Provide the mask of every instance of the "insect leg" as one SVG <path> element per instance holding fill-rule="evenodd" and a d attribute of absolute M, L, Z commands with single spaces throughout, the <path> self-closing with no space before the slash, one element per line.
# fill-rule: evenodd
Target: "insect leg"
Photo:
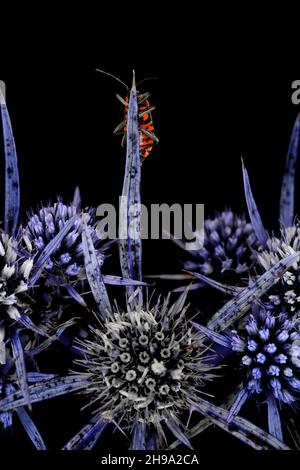
<path fill-rule="evenodd" d="M 124 120 L 118 125 L 117 125 L 113 132 L 115 134 L 120 133 L 121 130 L 121 133 L 126 125 L 126 122 L 128 121 Z"/>
<path fill-rule="evenodd" d="M 117 99 L 125 106 L 128 107 L 128 103 L 118 94 L 116 94 Z"/>
<path fill-rule="evenodd" d="M 150 93 L 148 92 L 145 93 L 140 95 L 138 95 L 138 100 L 139 104 L 141 104 L 145 102 L 150 96 Z"/>
<path fill-rule="evenodd" d="M 141 117 L 146 114 L 149 113 L 151 113 L 154 109 L 155 111 L 156 107 L 151 107 L 145 110 L 140 113 L 139 112 L 139 117 Z"/>
<path fill-rule="evenodd" d="M 141 133 L 142 132 L 149 137 L 156 143 L 160 142 L 159 141 L 159 139 L 151 132 L 150 132 L 143 128 L 140 128 Z"/>

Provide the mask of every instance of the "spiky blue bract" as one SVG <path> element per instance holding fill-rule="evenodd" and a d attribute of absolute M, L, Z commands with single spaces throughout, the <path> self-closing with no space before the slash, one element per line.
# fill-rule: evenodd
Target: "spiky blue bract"
<path fill-rule="evenodd" d="M 84 257 L 85 267 L 87 278 L 101 315 L 104 317 L 111 312 L 111 307 L 109 299 L 105 285 L 103 279 L 101 272 L 101 265 L 94 246 L 90 227 L 88 226 L 84 217 L 82 217 L 82 245 Z"/>
<path fill-rule="evenodd" d="M 13 423 L 13 418 L 14 414 L 17 414 L 25 431 L 32 442 L 36 449 L 41 450 L 45 450 L 46 448 L 42 437 L 40 433 L 29 414 L 22 405 L 15 409 L 4 411 L 0 408 L 0 432 L 4 427 L 4 430 L 11 427 Z M 7 368 L 1 367 L 0 372 L 0 398 L 2 399 L 7 396 L 14 394 L 19 386 L 17 377 L 13 374 L 8 374 L 9 367 Z M 28 396 L 23 394 L 24 398 L 29 405 L 30 401 Z"/>
<path fill-rule="evenodd" d="M 289 227 L 293 225 L 294 217 L 294 201 L 295 185 L 296 165 L 298 157 L 299 151 L 300 127 L 300 113 L 296 119 L 292 133 L 286 159 L 286 165 L 282 183 L 281 191 L 280 204 L 280 220 L 284 227 Z"/>
<path fill-rule="evenodd" d="M 20 190 L 18 166 L 16 148 L 11 123 L 4 96 L 0 89 L 0 102 L 2 121 L 3 138 L 4 144 L 5 166 L 5 202 L 4 225 L 5 232 L 12 236 L 15 236 L 17 227 L 20 207 Z"/>
<path fill-rule="evenodd" d="M 180 420 L 197 402 L 202 393 L 205 382 L 214 378 L 214 372 L 208 361 L 210 355 L 207 351 L 207 347 L 203 347 L 203 334 L 198 332 L 187 320 L 185 303 L 187 292 L 184 292 L 175 303 L 171 304 L 169 297 L 152 305 L 137 304 L 133 306 L 128 304 L 126 311 L 114 309 L 101 323 L 101 327 L 91 329 L 91 335 L 89 339 L 77 342 L 83 358 L 75 361 L 80 368 L 83 379 L 88 383 L 82 392 L 87 396 L 88 404 L 99 422 L 105 420 L 116 423 L 131 436 L 131 448 L 136 449 L 147 448 L 149 439 L 155 436 L 155 448 L 163 448 L 165 444 L 164 429 L 168 429 L 186 445 L 190 445 L 184 435 L 184 428 Z M 76 446 L 81 445 L 75 438 Z"/>
<path fill-rule="evenodd" d="M 86 380 L 80 375 L 73 374 L 65 377 L 55 377 L 49 380 L 41 381 L 29 386 L 29 396 L 30 404 L 20 391 L 12 392 L 0 400 L 0 413 L 9 412 L 21 406 L 24 406 L 60 396 L 86 388 L 88 384 Z"/>
<path fill-rule="evenodd" d="M 29 415 L 25 410 L 24 407 L 19 407 L 16 411 L 21 422 L 24 428 L 34 445 L 37 450 L 46 450 L 46 446 L 40 433 L 36 426 Z"/>
<path fill-rule="evenodd" d="M 272 285 L 276 283 L 281 276 L 299 259 L 299 255 L 292 249 L 284 258 L 280 260 L 265 273 L 252 282 L 250 286 L 246 288 L 223 306 L 211 319 L 208 323 L 209 328 L 217 332 L 223 330 L 238 320 L 250 309 L 254 302 L 269 290 Z"/>
<path fill-rule="evenodd" d="M 120 205 L 119 238 L 120 236 L 119 247 L 120 259 L 122 274 L 125 279 L 142 280 L 142 264 L 141 219 L 141 202 L 140 195 L 141 169 L 139 145 L 138 112 L 137 93 L 135 83 L 135 77 L 133 71 L 133 81 L 129 99 L 127 129 L 126 163 L 121 202 Z M 128 299 L 132 296 L 134 290 L 130 285 L 127 288 Z M 138 300 L 142 300 L 142 289 L 138 290 Z"/>
<path fill-rule="evenodd" d="M 278 439 L 250 422 L 240 417 L 236 417 L 232 419 L 231 426 L 228 425 L 229 411 L 214 405 L 201 398 L 196 408 L 201 413 L 210 417 L 211 421 L 228 432 L 257 450 L 266 450 L 270 449 L 283 450 L 290 450 L 290 448 Z"/>
<path fill-rule="evenodd" d="M 248 173 L 242 160 L 242 165 L 244 185 L 245 195 L 247 205 L 250 219 L 257 238 L 262 247 L 264 247 L 269 237 L 267 232 L 265 229 L 259 212 L 253 195 L 249 179 Z"/>

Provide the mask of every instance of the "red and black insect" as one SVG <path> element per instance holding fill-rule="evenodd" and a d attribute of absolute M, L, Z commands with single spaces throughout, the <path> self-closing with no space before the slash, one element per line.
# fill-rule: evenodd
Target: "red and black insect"
<path fill-rule="evenodd" d="M 154 145 L 158 143 L 158 139 L 154 133 L 154 129 L 152 117 L 152 112 L 156 107 L 151 106 L 148 100 L 150 93 L 148 92 L 142 94 L 137 90 L 137 98 L 139 114 L 138 115 L 139 137 L 140 151 L 141 163 L 148 157 L 152 150 Z M 119 94 L 116 94 L 117 99 L 124 105 L 125 111 L 124 120 L 114 129 L 113 134 L 118 135 L 123 134 L 122 142 L 121 144 L 124 148 L 126 141 L 128 112 L 129 96 L 130 90 L 128 86 L 118 78 L 111 74 L 102 70 L 96 69 L 99 72 L 108 75 L 116 80 L 126 87 L 127 91 L 127 95 L 124 100 Z M 144 79 L 137 84 L 138 85 L 148 79 Z"/>

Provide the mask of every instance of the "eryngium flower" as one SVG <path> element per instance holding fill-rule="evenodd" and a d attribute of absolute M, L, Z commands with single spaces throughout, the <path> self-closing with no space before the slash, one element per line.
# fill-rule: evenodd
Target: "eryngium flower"
<path fill-rule="evenodd" d="M 255 315 L 251 314 L 247 323 L 243 335 L 233 331 L 232 346 L 232 350 L 241 355 L 241 364 L 244 370 L 245 384 L 245 392 L 244 397 L 254 394 L 260 395 L 261 393 L 266 399 L 271 396 L 279 402 L 291 405 L 300 398 L 300 343 L 299 320 L 291 320 L 287 314 L 278 312 L 276 315 L 271 313 L 264 309 Z"/>
<path fill-rule="evenodd" d="M 166 298 L 162 305 L 157 304 L 152 308 L 129 309 L 126 313 L 118 311 L 107 316 L 102 329 L 92 329 L 92 340 L 79 341 L 79 347 L 85 359 L 75 360 L 83 369 L 83 378 L 89 380 L 89 384 L 84 393 L 88 395 L 90 405 L 94 410 L 95 418 L 105 423 L 116 422 L 127 431 L 131 431 L 131 448 L 161 448 L 164 444 L 163 424 L 177 437 L 183 435 L 180 418 L 197 403 L 199 395 L 203 393 L 204 382 L 215 377 L 210 372 L 212 367 L 208 362 L 207 346 L 203 345 L 203 336 L 187 320 L 185 316 L 186 309 L 180 301 L 169 307 L 169 298 Z M 136 442 L 137 432 L 141 437 L 137 446 Z M 65 448 L 73 448 L 71 442 Z"/>
<path fill-rule="evenodd" d="M 268 293 L 268 306 L 269 310 L 280 308 L 281 310 L 293 316 L 299 309 L 300 303 L 300 265 L 297 261 L 282 277 Z M 290 253 L 300 252 L 300 230 L 298 222 L 296 225 L 282 230 L 281 233 L 281 238 L 274 237 L 268 240 L 268 249 L 258 255 L 258 261 L 265 270 L 267 270 Z"/>
<path fill-rule="evenodd" d="M 184 264 L 185 269 L 199 272 L 207 276 L 212 276 L 217 278 L 224 277 L 225 274 L 241 274 L 247 272 L 253 265 L 256 258 L 254 250 L 258 248 L 258 242 L 251 224 L 247 222 L 243 215 L 236 215 L 230 210 L 224 210 L 223 212 L 215 214 L 215 217 L 204 220 L 204 245 L 199 251 L 190 251 L 194 261 L 189 261 Z"/>
<path fill-rule="evenodd" d="M 25 301 L 25 294 L 28 289 L 28 278 L 31 272 L 33 264 L 32 260 L 22 257 L 19 253 L 19 245 L 17 241 L 0 230 L 0 306 L 1 310 L 0 317 L 0 364 L 5 364 L 6 360 L 7 337 L 10 327 L 18 322 L 22 323 L 24 318 L 27 314 L 29 309 Z"/>
<path fill-rule="evenodd" d="M 41 253 L 45 247 L 59 232 L 64 226 L 74 215 L 78 213 L 78 208 L 72 204 L 66 205 L 59 200 L 53 205 L 42 207 L 37 213 L 31 213 L 28 218 L 24 236 L 32 244 L 33 248 L 36 253 Z M 83 254 L 81 238 L 82 228 L 79 218 L 74 220 L 74 225 L 58 247 L 52 254 L 45 267 L 49 275 L 59 276 L 72 281 L 83 275 Z M 91 229 L 91 234 L 96 247 L 100 241 L 96 231 L 96 225 L 94 217 L 94 210 L 85 210 L 84 215 L 86 222 Z M 103 254 L 98 250 L 99 261 L 103 262 Z"/>

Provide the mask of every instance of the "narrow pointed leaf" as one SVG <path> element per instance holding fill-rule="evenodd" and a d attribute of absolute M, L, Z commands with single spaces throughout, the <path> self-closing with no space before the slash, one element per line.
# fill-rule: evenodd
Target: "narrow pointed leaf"
<path fill-rule="evenodd" d="M 166 425 L 176 438 L 180 440 L 182 444 L 183 444 L 188 447 L 188 448 L 193 449 L 193 448 L 189 440 L 181 429 L 180 426 L 180 422 L 174 417 L 169 417 L 169 418 L 165 420 Z"/>
<path fill-rule="evenodd" d="M 146 424 L 143 422 L 138 422 L 134 425 L 131 440 L 130 450 L 136 450 L 134 451 L 141 450 L 145 450 L 146 442 Z"/>
<path fill-rule="evenodd" d="M 34 403 L 67 394 L 72 392 L 81 390 L 87 387 L 88 381 L 83 379 L 80 375 L 78 376 L 71 376 L 55 378 L 48 381 L 29 386 L 30 403 Z M 0 406 L 1 412 L 9 411 L 21 406 L 26 406 L 28 403 L 21 391 L 17 391 L 8 395 L 0 401 Z"/>
<path fill-rule="evenodd" d="M 284 227 L 289 227 L 293 225 L 294 213 L 295 181 L 296 169 L 296 165 L 299 152 L 300 126 L 300 113 L 295 122 L 290 142 L 286 159 L 286 165 L 282 183 L 281 191 L 280 204 L 280 220 Z"/>
<path fill-rule="evenodd" d="M 231 422 L 234 417 L 238 414 L 243 405 L 249 397 L 249 392 L 244 386 L 239 392 L 231 408 L 230 409 L 227 422 Z"/>
<path fill-rule="evenodd" d="M 120 203 L 120 212 L 119 233 L 120 237 L 119 244 L 119 248 L 121 268 L 123 277 L 138 280 L 142 280 L 142 273 L 141 258 L 142 254 L 141 231 L 141 206 L 140 193 L 141 171 L 139 141 L 138 112 L 137 94 L 134 76 L 130 95 L 128 109 L 127 136 L 126 157 L 126 163 L 121 202 Z M 132 295 L 134 289 L 128 285 L 127 290 L 128 298 Z M 137 300 L 141 301 L 142 295 L 141 289 Z"/>
<path fill-rule="evenodd" d="M 23 347 L 20 339 L 18 330 L 14 330 L 11 336 L 11 342 L 13 358 L 15 362 L 16 373 L 18 380 L 18 384 L 23 394 L 26 404 L 30 405 L 30 399 L 29 388 L 27 380 L 26 365 L 25 367 L 24 352 Z"/>
<path fill-rule="evenodd" d="M 79 188 L 78 185 L 75 189 L 73 199 L 72 204 L 76 209 L 78 214 L 80 212 L 81 204 L 81 197 Z"/>
<path fill-rule="evenodd" d="M 190 291 L 197 290 L 204 287 L 206 286 L 202 283 L 203 282 L 199 283 L 193 282 L 189 287 L 189 289 Z M 186 288 L 186 286 L 183 286 L 176 288 L 171 291 L 174 293 L 179 293 L 183 292 Z"/>
<path fill-rule="evenodd" d="M 75 320 L 74 319 L 70 319 L 58 327 L 55 332 L 52 332 L 51 336 L 49 336 L 42 342 L 37 346 L 31 349 L 28 353 L 32 357 L 37 355 L 39 354 L 46 349 L 52 344 L 60 339 L 60 337 L 66 329 L 74 325 L 75 324 Z"/>
<path fill-rule="evenodd" d="M 214 315 L 208 323 L 208 328 L 215 331 L 221 331 L 228 327 L 238 320 L 249 310 L 253 303 L 269 290 L 272 285 L 276 283 L 279 278 L 284 274 L 287 269 L 293 265 L 298 258 L 297 253 L 286 256 L 288 257 L 281 260 L 256 280 L 255 280 L 251 286 L 244 289 L 243 291 L 228 302 Z"/>
<path fill-rule="evenodd" d="M 86 450 L 90 443 L 95 437 L 99 438 L 101 434 L 109 423 L 109 421 L 105 420 L 99 420 L 95 423 L 94 417 L 91 422 L 83 427 L 80 432 L 75 435 L 63 448 L 62 450 Z"/>
<path fill-rule="evenodd" d="M 257 238 L 260 244 L 264 247 L 269 237 L 264 227 L 252 192 L 248 175 L 247 170 L 242 162 L 243 172 L 244 186 L 245 196 L 249 214 L 250 219 Z"/>
<path fill-rule="evenodd" d="M 189 431 L 188 435 L 189 439 L 191 439 L 195 436 L 203 432 L 212 425 L 212 423 L 209 418 L 204 418 L 196 425 Z M 168 450 L 172 450 L 176 448 L 180 445 L 181 445 L 181 441 L 178 439 L 172 443 L 169 447 Z"/>
<path fill-rule="evenodd" d="M 103 280 L 105 284 L 114 285 L 133 286 L 146 286 L 149 285 L 145 282 L 137 280 L 122 278 L 124 277 L 109 275 L 103 275 Z"/>
<path fill-rule="evenodd" d="M 36 426 L 28 414 L 25 410 L 24 407 L 19 407 L 16 411 L 21 422 L 26 432 L 37 450 L 46 450 L 46 447 L 41 435 L 38 430 Z"/>
<path fill-rule="evenodd" d="M 236 286 L 231 286 L 226 284 L 222 284 L 206 276 L 196 272 L 192 272 L 188 271 L 192 276 L 201 281 L 205 284 L 218 290 L 228 295 L 235 295 L 242 291 L 244 289 Z"/>
<path fill-rule="evenodd" d="M 270 394 L 267 400 L 266 400 L 268 408 L 268 425 L 270 434 L 274 436 L 279 440 L 283 442 L 283 436 L 281 422 L 280 415 L 277 403 L 274 397 Z"/>
<path fill-rule="evenodd" d="M 66 284 L 65 287 L 68 293 L 77 303 L 85 308 L 87 308 L 87 305 L 85 301 L 81 295 L 77 292 L 71 284 Z"/>
<path fill-rule="evenodd" d="M 28 371 L 27 376 L 28 383 L 34 383 L 46 381 L 54 378 L 57 377 L 56 374 L 47 374 L 36 372 L 29 372 Z"/>
<path fill-rule="evenodd" d="M 41 336 L 46 337 L 48 337 L 48 335 L 44 330 L 43 328 L 39 326 L 34 324 L 28 315 L 24 314 L 22 314 L 20 318 L 18 320 L 19 324 L 20 322 L 24 327 L 29 329 Z"/>
<path fill-rule="evenodd" d="M 195 407 L 199 412 L 211 418 L 215 424 L 231 434 L 243 440 L 247 439 L 247 443 L 250 445 L 256 446 L 255 448 L 262 450 L 266 449 L 287 450 L 291 450 L 285 444 L 274 437 L 243 418 L 239 417 L 234 417 L 229 425 L 228 423 L 229 411 L 216 406 L 199 397 L 199 401 Z"/>
<path fill-rule="evenodd" d="M 5 160 L 5 203 L 4 226 L 5 232 L 13 236 L 15 235 L 18 221 L 20 205 L 20 190 L 18 166 L 18 162 L 14 138 L 10 119 L 4 96 L 0 89 L 0 101 L 2 121 L 3 136 Z"/>
<path fill-rule="evenodd" d="M 153 279 L 172 280 L 192 280 L 194 276 L 189 274 L 153 274 L 151 275 L 145 275 L 142 277 L 149 279 Z"/>
<path fill-rule="evenodd" d="M 88 281 L 92 291 L 95 300 L 98 306 L 100 314 L 105 318 L 107 314 L 111 312 L 111 307 L 108 295 L 102 276 L 99 262 L 97 256 L 96 252 L 90 232 L 90 228 L 87 224 L 83 217 L 82 222 L 83 226 L 82 231 L 82 242 L 86 272 Z"/>
<path fill-rule="evenodd" d="M 225 336 L 221 334 L 217 333 L 212 330 L 194 322 L 192 322 L 193 327 L 202 333 L 214 342 L 226 348 L 232 349 L 231 348 L 231 341 Z"/>

